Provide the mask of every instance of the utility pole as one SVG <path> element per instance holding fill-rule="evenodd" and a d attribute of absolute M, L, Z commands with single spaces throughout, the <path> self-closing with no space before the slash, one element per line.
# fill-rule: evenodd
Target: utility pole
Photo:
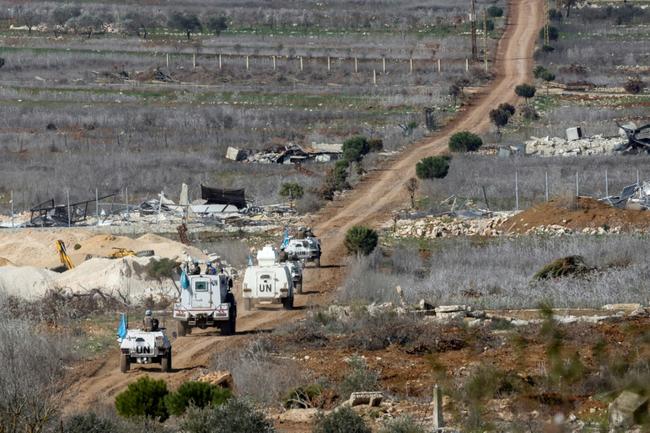
<path fill-rule="evenodd" d="M 475 0 L 471 0 L 471 7 L 469 16 L 471 29 L 470 28 L 471 36 L 471 57 L 472 61 L 478 61 L 478 56 L 476 26 L 475 1 Z"/>
<path fill-rule="evenodd" d="M 483 37 L 484 43 L 484 64 L 485 72 L 488 72 L 488 41 L 487 20 L 487 13 L 485 8 L 483 11 L 483 27 L 484 39 Z"/>

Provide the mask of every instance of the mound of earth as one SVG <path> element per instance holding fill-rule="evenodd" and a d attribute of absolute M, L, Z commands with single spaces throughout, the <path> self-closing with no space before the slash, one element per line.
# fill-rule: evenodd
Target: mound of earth
<path fill-rule="evenodd" d="M 159 281 L 148 277 L 147 266 L 153 258 L 126 257 L 119 259 L 93 258 L 68 271 L 58 275 L 54 283 L 54 287 L 75 293 L 82 293 L 95 289 L 99 289 L 104 293 L 132 303 L 137 303 L 150 296 L 157 298 L 163 296 L 174 296 L 176 292 L 172 282 L 168 280 Z"/>
<path fill-rule="evenodd" d="M 44 295 L 47 291 L 53 287 L 55 278 L 60 275 L 46 269 L 28 266 L 22 267 L 8 266 L 4 266 L 0 268 L 0 293 L 3 293 L 28 300 L 34 300 Z"/>
<path fill-rule="evenodd" d="M 586 228 L 594 229 L 599 228 L 613 229 L 618 227 L 622 231 L 642 230 L 650 228 L 650 211 L 621 209 L 610 206 L 588 197 L 577 197 L 573 200 L 555 199 L 543 204 L 536 205 L 506 220 L 501 226 L 503 230 L 509 233 L 525 233 L 536 227 L 556 225 L 565 227 L 575 231 L 580 231 Z"/>
<path fill-rule="evenodd" d="M 79 229 L 63 229 L 41 230 L 26 229 L 2 235 L 0 239 L 0 250 L 2 257 L 19 266 L 33 266 L 47 268 L 53 268 L 60 265 L 55 245 L 56 240 L 63 240 L 67 248 L 67 252 L 76 266 L 83 263 L 88 256 L 97 257 L 107 257 L 118 248 L 123 248 L 137 252 L 144 250 L 153 250 L 156 256 L 167 258 L 175 260 L 184 257 L 186 253 L 196 258 L 205 259 L 205 254 L 199 249 L 157 235 L 149 234 L 134 239 L 123 236 L 99 235 L 89 230 Z"/>
<path fill-rule="evenodd" d="M 2 257 L 0 257 L 0 267 L 6 266 L 10 266 L 15 265 L 11 261 Z"/>

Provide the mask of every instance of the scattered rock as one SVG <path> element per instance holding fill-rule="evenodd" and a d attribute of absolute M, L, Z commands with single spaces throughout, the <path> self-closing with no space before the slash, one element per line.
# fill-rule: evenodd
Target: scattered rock
<path fill-rule="evenodd" d="M 619 304 L 607 304 L 602 307 L 603 310 L 612 311 L 634 311 L 642 308 L 641 304 L 635 303 L 621 303 Z"/>
<path fill-rule="evenodd" d="M 234 381 L 230 372 L 226 371 L 217 371 L 208 373 L 196 379 L 200 382 L 211 383 L 209 384 L 220 386 L 224 388 L 230 389 L 234 389 Z"/>

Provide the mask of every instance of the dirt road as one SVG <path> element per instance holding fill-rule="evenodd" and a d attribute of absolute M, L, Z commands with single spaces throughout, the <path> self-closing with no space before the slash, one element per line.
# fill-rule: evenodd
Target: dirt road
<path fill-rule="evenodd" d="M 509 3 L 509 15 L 505 33 L 501 40 L 496 57 L 497 77 L 457 119 L 434 137 L 414 144 L 384 167 L 371 173 L 344 199 L 328 206 L 316 217 L 315 231 L 321 237 L 325 254 L 323 264 L 332 266 L 316 270 L 308 270 L 305 277 L 307 291 L 313 294 L 298 297 L 297 304 L 301 306 L 320 303 L 320 293 L 328 293 L 340 280 L 342 272 L 338 269 L 342 256 L 343 237 L 347 229 L 356 224 L 374 225 L 390 219 L 392 211 L 400 208 L 408 199 L 403 183 L 415 174 L 415 163 L 424 157 L 445 152 L 450 134 L 461 130 L 484 131 L 489 125 L 488 112 L 500 103 L 515 101 L 514 86 L 530 80 L 532 65 L 532 55 L 537 35 L 543 24 L 543 5 L 541 0 L 514 0 Z M 198 333 L 174 341 L 174 367 L 179 370 L 171 374 L 158 373 L 157 368 L 136 368 L 126 375 L 119 372 L 117 350 L 95 364 L 79 367 L 76 383 L 70 388 L 68 412 L 89 408 L 97 404 L 112 404 L 114 395 L 143 374 L 164 378 L 173 386 L 193 376 L 199 368 L 207 366 L 214 351 L 241 344 L 247 335 L 226 338 Z M 302 314 L 300 310 L 290 312 L 259 310 L 239 315 L 238 331 L 243 332 L 271 328 L 280 323 L 294 320 Z"/>

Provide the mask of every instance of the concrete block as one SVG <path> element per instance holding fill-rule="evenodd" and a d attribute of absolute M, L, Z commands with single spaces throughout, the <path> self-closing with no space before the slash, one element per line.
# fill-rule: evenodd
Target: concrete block
<path fill-rule="evenodd" d="M 627 390 L 621 393 L 609 406 L 609 417 L 610 427 L 617 428 L 634 426 L 633 425 L 648 413 L 648 398 Z"/>
<path fill-rule="evenodd" d="M 567 140 L 572 141 L 578 140 L 582 138 L 583 136 L 582 132 L 581 127 L 573 127 L 571 128 L 567 128 L 566 131 L 566 136 Z"/>
<path fill-rule="evenodd" d="M 368 405 L 372 407 L 375 407 L 380 405 L 383 399 L 383 393 L 379 391 L 374 392 L 355 392 L 351 393 L 349 400 L 349 405 L 352 407 L 360 405 Z"/>
<path fill-rule="evenodd" d="M 228 147 L 227 150 L 226 155 L 226 159 L 232 160 L 235 161 L 240 161 L 246 158 L 246 153 L 243 151 L 239 149 L 232 147 Z"/>

